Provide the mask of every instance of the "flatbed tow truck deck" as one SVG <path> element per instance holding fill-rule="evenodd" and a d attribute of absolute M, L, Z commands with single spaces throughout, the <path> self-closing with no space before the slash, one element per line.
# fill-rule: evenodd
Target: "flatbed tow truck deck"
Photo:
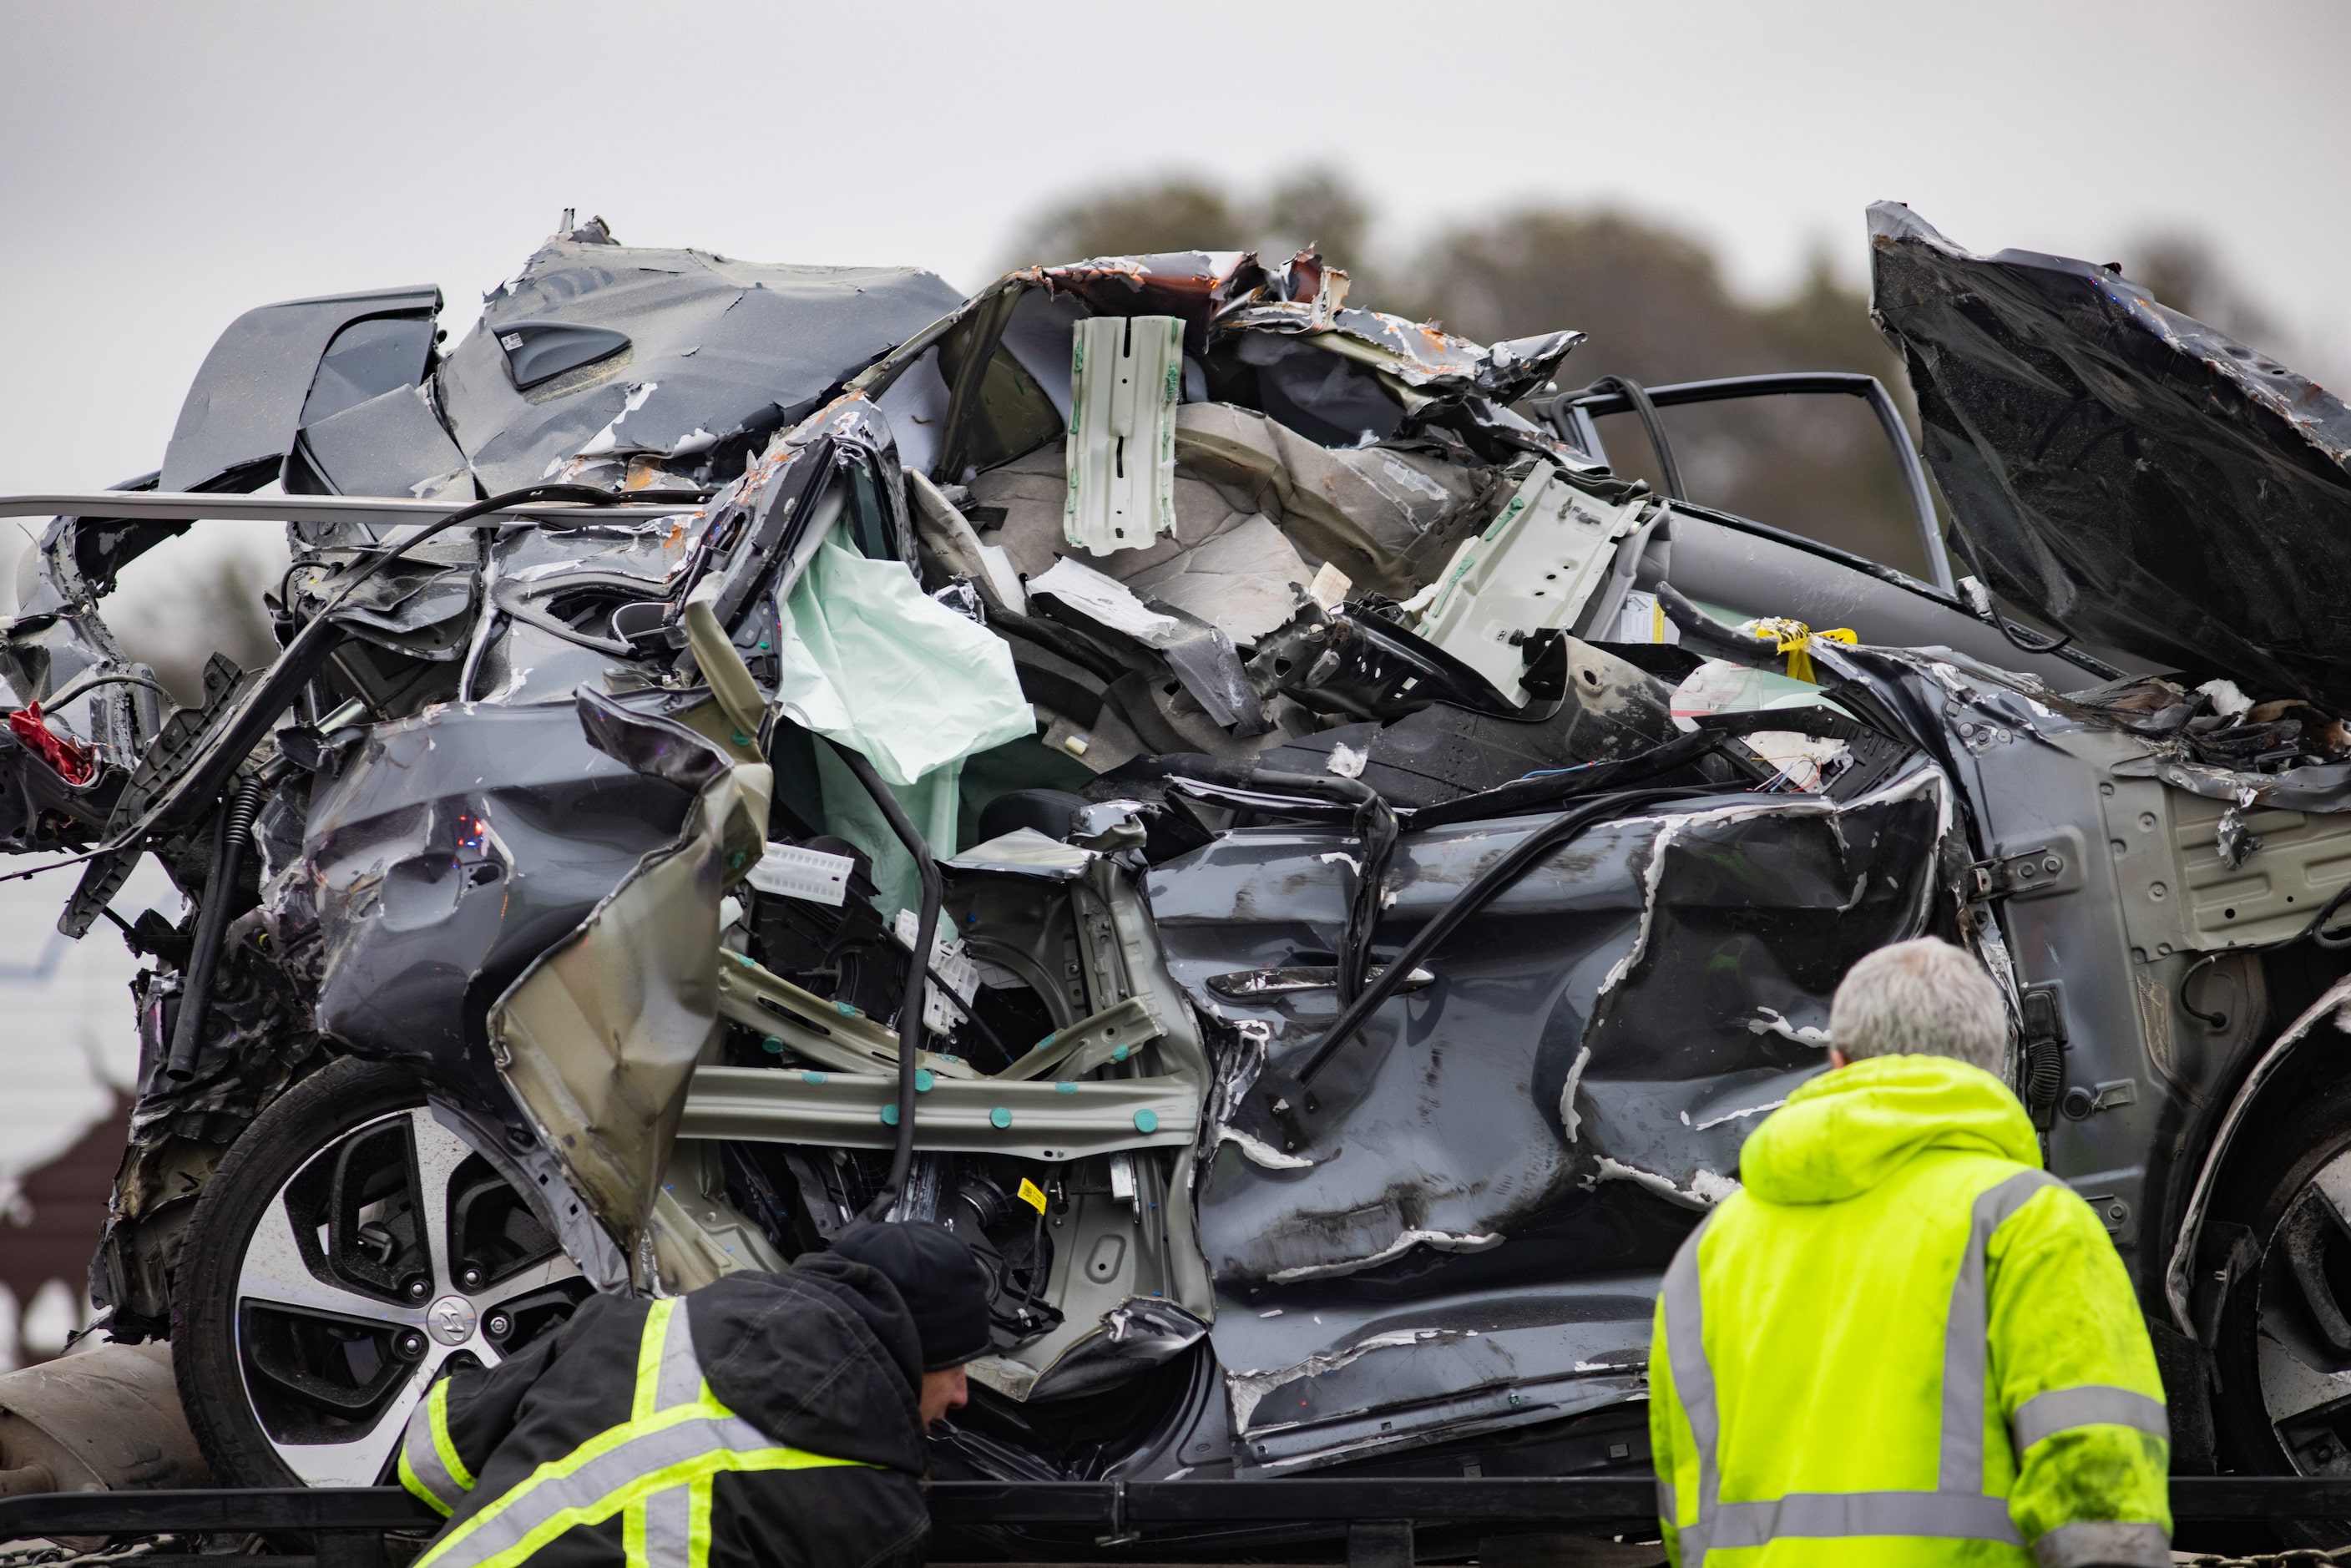
<path fill-rule="evenodd" d="M 1217 1562 L 1220 1547 L 1260 1562 L 1343 1562 L 1350 1568 L 1408 1568 L 1412 1563 L 1472 1559 L 1481 1540 L 1549 1530 L 1587 1535 L 1596 1547 L 1652 1523 L 1653 1484 L 1640 1477 L 1572 1478 L 1308 1479 L 1142 1482 L 936 1482 L 929 1492 L 934 1521 L 949 1540 L 967 1526 L 1016 1524 L 1066 1531 L 1073 1554 L 1053 1562 L 1144 1568 L 1178 1559 L 1195 1567 Z M 388 1568 L 387 1537 L 417 1538 L 437 1521 L 399 1488 L 46 1492 L 0 1499 L 0 1542 L 56 1538 L 265 1535 L 309 1538 L 310 1550 L 269 1557 L 277 1568 Z M 2351 1517 L 2351 1479 L 2183 1475 L 2171 1484 L 2175 1520 L 2204 1537 L 2281 1518 Z M 154 1552 L 122 1559 L 144 1568 L 215 1567 L 233 1552 Z"/>

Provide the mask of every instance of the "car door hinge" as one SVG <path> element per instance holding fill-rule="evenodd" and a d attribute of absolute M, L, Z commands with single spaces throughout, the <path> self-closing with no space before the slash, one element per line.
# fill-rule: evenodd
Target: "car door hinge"
<path fill-rule="evenodd" d="M 1970 899 L 1976 901 L 2040 897 L 2074 891 L 2083 885 L 2079 860 L 2068 845 L 2053 845 L 2016 854 L 1974 862 L 1969 867 L 1967 887 Z"/>

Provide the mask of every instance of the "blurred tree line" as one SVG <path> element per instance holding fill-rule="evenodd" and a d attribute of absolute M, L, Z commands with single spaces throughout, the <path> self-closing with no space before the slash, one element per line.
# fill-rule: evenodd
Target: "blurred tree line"
<path fill-rule="evenodd" d="M 1181 173 L 1081 193 L 1035 214 L 1019 231 L 1007 266 L 1188 249 L 1255 249 L 1277 258 L 1310 244 L 1352 275 L 1348 303 L 1427 320 L 1480 342 L 1572 327 L 1589 335 L 1562 365 L 1558 385 L 1569 389 L 1611 374 L 1650 385 L 1782 371 L 1861 371 L 1884 381 L 1907 413 L 1912 403 L 1899 361 L 1869 320 L 1866 291 L 1844 281 L 1824 248 L 1812 256 L 1802 281 L 1781 298 L 1754 301 L 1729 288 L 1717 256 L 1704 243 L 1647 219 L 1613 209 L 1531 205 L 1448 225 L 1405 251 L 1384 250 L 1373 242 L 1374 210 L 1358 189 L 1330 170 L 1306 170 L 1253 195 Z M 1876 420 L 1858 398 L 1812 395 L 1667 410 L 1662 413 L 1689 497 L 1925 575 L 1925 560 L 1896 463 Z M 2270 344 L 2276 329 L 2225 276 L 2210 248 L 2192 236 L 2168 234 L 2143 240 L 2125 260 L 2125 270 L 2168 304 L 2253 343 Z M 1625 415 L 1600 423 L 1613 465 L 1656 484 L 1658 474 L 1636 421 Z"/>

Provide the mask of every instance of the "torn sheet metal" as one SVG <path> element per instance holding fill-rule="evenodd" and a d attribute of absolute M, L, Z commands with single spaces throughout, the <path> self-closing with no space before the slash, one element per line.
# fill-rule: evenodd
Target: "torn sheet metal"
<path fill-rule="evenodd" d="M 384 393 L 418 383 L 431 367 L 440 291 L 430 284 L 261 307 L 238 318 L 216 340 L 189 389 L 157 479 L 161 488 L 172 491 L 250 490 L 275 479 L 298 430 Z"/>
<path fill-rule="evenodd" d="M 1168 607 L 1150 608 L 1125 586 L 1068 558 L 1029 583 L 1030 594 L 1160 653 L 1212 723 L 1243 736 L 1263 733 L 1267 727 L 1257 695 L 1228 637 L 1214 627 Z"/>
<path fill-rule="evenodd" d="M 1567 1235 L 1603 1220 L 1614 1191 L 1647 1191 L 1636 1170 L 1685 1198 L 1719 1196 L 1748 1124 L 1718 1113 L 1771 1101 L 1823 1063 L 1820 1047 L 1745 1024 L 1767 1008 L 1799 1030 L 1824 1025 L 1829 991 L 1855 956 L 1916 932 L 1927 918 L 1945 805 L 1933 773 L 1917 772 L 1848 806 L 1802 794 L 1605 825 L 1500 898 L 1430 958 L 1437 985 L 1378 1015 L 1306 1091 L 1283 1078 L 1283 1061 L 1336 1012 L 1334 996 L 1301 991 L 1240 1003 L 1207 982 L 1243 950 L 1272 967 L 1298 951 L 1331 948 L 1343 897 L 1336 867 L 1312 877 L 1298 870 L 1299 830 L 1240 831 L 1154 875 L 1153 902 L 1170 937 L 1171 966 L 1202 1008 L 1270 1028 L 1265 1075 L 1230 1113 L 1228 1124 L 1274 1150 L 1316 1161 L 1311 1177 L 1262 1174 L 1236 1150 L 1220 1153 L 1203 1188 L 1202 1232 L 1220 1281 L 1280 1283 L 1360 1270 L 1440 1275 L 1478 1256 L 1478 1274 L 1547 1267 L 1549 1242 L 1528 1249 L 1524 1264 L 1484 1261 L 1481 1238 Z M 1485 823 L 1407 835 L 1390 871 L 1388 920 L 1405 931 L 1449 899 L 1465 874 L 1515 835 L 1516 824 Z M 1524 1041 L 1513 1050 L 1449 1048 L 1455 1040 Z M 1377 1148 L 1374 1161 L 1334 1158 L 1342 1149 Z M 1520 948 L 1552 955 L 1541 967 L 1512 958 Z M 1771 864 L 1768 888 L 1737 868 Z M 1719 975 L 1711 988 L 1688 983 L 1699 970 Z"/>
<path fill-rule="evenodd" d="M 765 764 L 730 762 L 718 755 L 674 846 L 647 855 L 570 935 L 536 959 L 491 1009 L 488 1036 L 500 1073 L 543 1143 L 561 1154 L 576 1185 L 622 1251 L 639 1289 L 689 1290 L 711 1277 L 674 1227 L 655 1227 L 655 1208 L 695 1066 L 716 1031 L 719 894 L 758 857 L 764 843 L 771 775 Z"/>
<path fill-rule="evenodd" d="M 622 246 L 575 233 L 552 239 L 486 300 L 479 326 L 450 352 L 438 379 L 446 420 L 489 493 L 538 482 L 566 459 L 586 455 L 619 482 L 635 454 L 657 459 L 662 470 L 681 479 L 727 479 L 776 433 L 799 423 L 841 382 L 958 300 L 936 276 L 913 268 L 796 267 L 746 262 L 696 250 Z M 606 330 L 625 338 L 628 345 L 522 387 L 545 340 L 526 336 L 510 348 L 506 338 L 555 325 Z"/>
<path fill-rule="evenodd" d="M 2351 586 L 2351 407 L 2285 366 L 2155 300 L 2146 287 L 2103 266 L 2019 250 L 1979 257 L 1958 247 L 1904 206 L 1884 202 L 1870 208 L 1875 316 L 1907 361 L 1925 426 L 1925 454 L 1951 504 L 1966 550 L 1990 586 L 2062 629 L 2176 668 L 2226 676 L 2263 694 L 2351 703 L 2340 608 Z"/>

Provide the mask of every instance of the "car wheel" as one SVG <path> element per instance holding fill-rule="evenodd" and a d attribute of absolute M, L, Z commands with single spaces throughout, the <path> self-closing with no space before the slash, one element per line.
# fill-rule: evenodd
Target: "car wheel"
<path fill-rule="evenodd" d="M 2258 1260 L 2239 1272 L 2224 1306 L 2218 1354 L 2220 1376 L 2216 1407 L 2223 1468 L 2243 1472 L 2351 1478 L 2351 1084 L 2338 1084 L 2316 1093 L 2269 1138 L 2229 1186 L 2239 1199 L 2231 1217 L 2248 1230 Z M 2279 1521 L 2286 1544 L 2335 1544 L 2351 1538 L 2351 1521 Z"/>
<path fill-rule="evenodd" d="M 405 1419 L 444 1365 L 488 1365 L 563 1321 L 590 1291 L 558 1242 L 496 1169 L 436 1118 L 413 1070 L 343 1060 L 303 1081 L 264 1112 L 224 1159 L 195 1208 L 182 1255 L 173 1297 L 174 1370 L 187 1416 L 222 1485 L 372 1485 L 389 1477 Z"/>

